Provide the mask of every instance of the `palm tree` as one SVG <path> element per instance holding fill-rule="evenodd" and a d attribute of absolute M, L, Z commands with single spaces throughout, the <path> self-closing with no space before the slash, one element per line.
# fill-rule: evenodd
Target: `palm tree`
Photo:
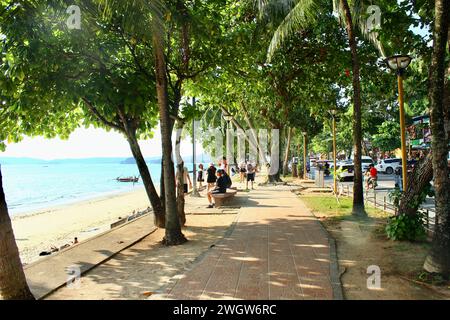
<path fill-rule="evenodd" d="M 155 62 L 156 81 L 158 102 L 160 113 L 160 122 L 162 142 L 164 180 L 165 194 L 166 226 L 166 233 L 163 242 L 166 245 L 176 245 L 181 244 L 187 241 L 181 231 L 181 224 L 178 216 L 175 179 L 175 170 L 172 155 L 172 127 L 170 115 L 168 91 L 167 68 L 164 50 L 164 26 L 161 22 L 162 15 L 158 17 L 161 19 L 153 19 L 152 27 Z"/>
<path fill-rule="evenodd" d="M 163 171 L 164 199 L 165 220 L 165 236 L 162 242 L 167 245 L 176 245 L 181 244 L 187 241 L 182 232 L 177 210 L 176 201 L 175 170 L 172 155 L 172 121 L 170 115 L 167 72 L 167 66 L 165 54 L 165 44 L 164 40 L 166 35 L 164 22 L 167 12 L 165 5 L 161 0 L 137 0 L 133 1 L 113 0 L 100 0 L 105 9 L 105 14 L 110 14 L 115 11 L 124 13 L 126 27 L 131 30 L 135 30 L 142 27 L 147 28 L 152 40 L 154 57 L 157 95 L 160 118 L 162 145 Z"/>
<path fill-rule="evenodd" d="M 433 165 L 435 196 L 436 210 L 435 232 L 434 233 L 431 251 L 424 264 L 424 270 L 431 272 L 450 276 L 450 181 L 447 160 L 449 139 L 446 133 L 444 117 L 445 109 L 449 107 L 444 102 L 445 69 L 446 51 L 446 47 L 448 38 L 450 14 L 450 0 L 435 0 L 434 44 L 431 69 L 430 88 L 429 92 L 431 108 L 431 127 L 433 134 L 432 146 L 433 156 Z"/>
<path fill-rule="evenodd" d="M 363 180 L 361 159 L 362 151 L 362 107 L 361 98 L 360 67 L 355 30 L 355 25 L 358 25 L 363 33 L 376 43 L 379 50 L 384 54 L 381 45 L 377 40 L 376 33 L 370 33 L 365 29 L 365 25 L 361 14 L 362 10 L 365 6 L 363 0 L 354 1 L 350 7 L 348 0 L 332 0 L 334 11 L 338 14 L 339 20 L 344 22 L 350 48 L 353 74 L 353 134 L 355 175 L 354 180 L 353 203 L 353 214 L 357 215 L 366 216 L 364 205 L 363 190 Z M 276 15 L 284 12 L 284 19 L 275 32 L 268 50 L 268 60 L 270 60 L 274 53 L 282 44 L 284 40 L 297 30 L 309 26 L 315 22 L 319 13 L 324 11 L 329 3 L 328 0 L 321 1 L 313 0 L 285 0 L 281 1 L 271 0 L 258 0 L 258 5 L 263 16 L 266 11 Z"/>
<path fill-rule="evenodd" d="M 0 167 L 0 299 L 9 300 L 35 300 L 28 286 L 22 266 L 18 248 L 15 239 L 10 218 L 8 212 L 5 196 L 3 189 L 1 169 Z"/>

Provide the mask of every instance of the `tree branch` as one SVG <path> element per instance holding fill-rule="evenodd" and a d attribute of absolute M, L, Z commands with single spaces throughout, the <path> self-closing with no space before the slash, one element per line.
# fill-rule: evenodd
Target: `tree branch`
<path fill-rule="evenodd" d="M 117 130 L 121 132 L 124 132 L 125 130 L 124 128 L 112 122 L 107 120 L 93 105 L 87 98 L 83 97 L 82 99 L 85 104 L 94 116 L 99 120 L 105 125 Z"/>

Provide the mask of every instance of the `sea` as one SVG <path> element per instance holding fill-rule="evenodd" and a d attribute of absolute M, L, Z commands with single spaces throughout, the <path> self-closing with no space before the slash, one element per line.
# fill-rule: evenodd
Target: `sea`
<path fill-rule="evenodd" d="M 42 163 L 20 163 L 16 164 L 8 162 L 0 166 L 3 178 L 3 185 L 9 212 L 12 217 L 59 206 L 100 197 L 139 190 L 144 188 L 141 178 L 138 183 L 122 183 L 117 181 L 118 177 L 140 176 L 136 164 L 123 164 L 118 161 L 93 161 L 89 162 L 83 161 L 77 161 Z M 148 164 L 154 184 L 159 189 L 161 167 L 160 163 Z M 186 163 L 187 168 L 192 171 L 192 164 Z"/>

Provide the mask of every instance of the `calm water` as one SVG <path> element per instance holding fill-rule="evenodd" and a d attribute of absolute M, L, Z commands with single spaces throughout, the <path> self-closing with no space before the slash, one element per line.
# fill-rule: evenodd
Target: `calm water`
<path fill-rule="evenodd" d="M 120 176 L 140 176 L 136 165 L 130 164 L 113 164 L 109 163 L 87 164 L 70 163 L 72 164 L 54 164 L 44 165 L 38 164 L 28 165 L 22 164 L 1 166 L 3 178 L 3 183 L 10 214 L 15 215 L 34 210 L 38 210 L 58 205 L 65 204 L 109 194 L 132 191 L 143 187 L 142 182 L 136 183 L 119 183 L 115 179 Z M 160 165 L 148 165 L 155 184 L 159 183 L 161 170 Z"/>

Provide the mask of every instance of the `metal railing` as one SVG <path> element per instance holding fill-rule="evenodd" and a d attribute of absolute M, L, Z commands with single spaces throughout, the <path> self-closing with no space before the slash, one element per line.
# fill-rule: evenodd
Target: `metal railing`
<path fill-rule="evenodd" d="M 389 201 L 388 196 L 378 196 L 375 189 L 371 194 L 366 190 L 364 199 L 366 204 L 371 204 L 375 208 L 383 211 L 383 212 L 395 215 L 397 214 L 397 209 L 393 203 Z M 435 210 L 429 208 L 425 208 L 421 207 L 418 211 L 423 217 L 424 226 L 430 236 L 434 232 L 435 220 Z M 349 185 L 344 186 L 344 185 L 340 183 L 338 184 L 339 192 L 339 196 L 353 197 L 353 193 Z M 332 189 L 334 187 L 328 186 Z"/>

